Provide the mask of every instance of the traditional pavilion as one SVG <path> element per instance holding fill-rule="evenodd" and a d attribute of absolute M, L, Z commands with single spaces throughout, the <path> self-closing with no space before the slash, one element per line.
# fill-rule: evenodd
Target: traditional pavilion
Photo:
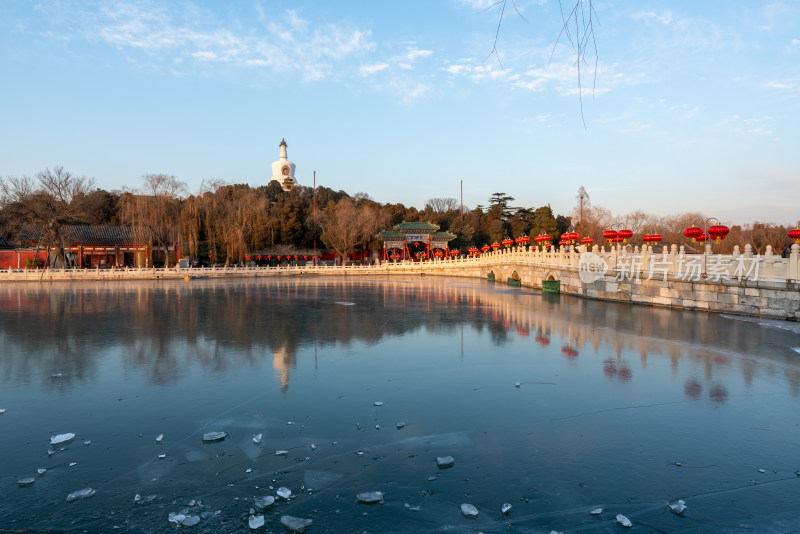
<path fill-rule="evenodd" d="M 449 242 L 456 238 L 455 234 L 439 231 L 439 225 L 427 222 L 404 222 L 394 226 L 392 230 L 383 231 L 379 236 L 384 241 L 382 256 L 384 261 L 395 260 L 431 259 L 435 255 L 437 250 L 442 252 L 442 256 L 449 257 Z"/>
<path fill-rule="evenodd" d="M 272 174 L 271 181 L 277 181 L 284 191 L 290 191 L 296 183 L 295 174 L 295 164 L 287 159 L 287 144 L 283 138 L 280 145 L 280 151 L 279 160 L 271 163 Z"/>

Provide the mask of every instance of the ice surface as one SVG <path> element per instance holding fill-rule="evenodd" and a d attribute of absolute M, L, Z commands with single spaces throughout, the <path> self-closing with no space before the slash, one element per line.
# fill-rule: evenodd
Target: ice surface
<path fill-rule="evenodd" d="M 50 437 L 50 445 L 54 445 L 52 446 L 68 443 L 75 439 L 76 435 L 73 433 L 64 433 L 60 434 Z"/>
<path fill-rule="evenodd" d="M 66 498 L 66 502 L 71 502 L 86 498 L 92 497 L 96 493 L 94 489 L 90 488 L 85 488 L 83 489 L 74 491 L 68 494 Z"/>
<path fill-rule="evenodd" d="M 304 532 L 306 528 L 310 527 L 313 523 L 312 519 L 302 518 L 287 515 L 283 515 L 281 518 L 281 523 L 288 529 L 293 532 Z"/>
<path fill-rule="evenodd" d="M 326 471 L 312 470 L 306 470 L 304 473 L 304 486 L 309 487 L 307 488 L 321 489 L 331 486 L 343 477 L 341 474 L 334 473 Z"/>
<path fill-rule="evenodd" d="M 468 503 L 461 504 L 461 513 L 466 517 L 473 517 L 477 516 L 479 512 L 478 512 L 477 508 L 473 505 Z"/>

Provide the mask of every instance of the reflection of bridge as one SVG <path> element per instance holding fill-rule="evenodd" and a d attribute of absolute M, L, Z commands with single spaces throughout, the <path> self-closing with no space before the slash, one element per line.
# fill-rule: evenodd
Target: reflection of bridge
<path fill-rule="evenodd" d="M 753 255 L 749 244 L 742 253 L 736 247 L 732 255 L 713 255 L 708 244 L 705 254 L 688 254 L 674 245 L 657 252 L 651 247 L 619 248 L 609 251 L 595 247 L 588 254 L 583 246 L 572 252 L 562 249 L 551 251 L 517 248 L 492 252 L 479 257 L 415 262 L 408 261 L 383 263 L 378 265 L 326 266 L 303 265 L 279 267 L 176 269 L 62 270 L 1 270 L 0 280 L 105 280 L 183 278 L 211 278 L 317 275 L 356 276 L 443 275 L 486 279 L 488 275 L 501 283 L 510 279 L 523 286 L 541 288 L 544 280 L 559 280 L 561 292 L 597 299 L 767 317 L 800 320 L 800 245 L 794 245 L 788 259 L 774 255 L 769 247 L 764 255 Z"/>

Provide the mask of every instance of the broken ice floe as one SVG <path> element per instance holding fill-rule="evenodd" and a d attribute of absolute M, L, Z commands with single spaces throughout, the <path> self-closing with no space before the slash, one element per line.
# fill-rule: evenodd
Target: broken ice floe
<path fill-rule="evenodd" d="M 520 388 L 521 387 L 521 383 L 520 382 L 516 382 L 515 385 L 516 388 Z"/>
<path fill-rule="evenodd" d="M 50 445 L 54 445 L 52 446 L 68 443 L 75 439 L 76 435 L 73 433 L 64 433 L 60 434 L 50 437 Z"/>
<path fill-rule="evenodd" d="M 306 518 L 301 518 L 287 515 L 283 515 L 281 518 L 281 523 L 288 529 L 293 532 L 304 532 L 306 528 L 313 525 L 313 520 Z"/>
<path fill-rule="evenodd" d="M 421 509 L 421 507 L 419 505 L 413 506 L 408 503 L 405 503 L 404 506 L 407 509 L 411 511 L 420 511 Z"/>
<path fill-rule="evenodd" d="M 617 523 L 621 525 L 623 527 L 628 528 L 632 527 L 632 522 L 625 516 L 621 514 L 617 514 L 615 519 Z"/>
<path fill-rule="evenodd" d="M 276 456 L 284 456 L 288 455 L 289 451 L 287 450 L 279 450 L 275 451 L 275 453 Z"/>
<path fill-rule="evenodd" d="M 157 436 L 156 435 L 155 441 L 160 444 L 161 443 L 162 443 L 164 435 L 163 433 L 162 433 Z"/>
<path fill-rule="evenodd" d="M 264 516 L 262 515 L 255 516 L 251 514 L 248 521 L 249 527 L 254 530 L 264 526 L 265 522 Z"/>
<path fill-rule="evenodd" d="M 91 440 L 87 440 L 82 443 L 86 446 L 90 446 L 91 444 Z"/>
<path fill-rule="evenodd" d="M 199 516 L 195 515 L 190 515 L 185 518 L 181 524 L 181 526 L 191 527 L 192 526 L 196 525 L 200 522 L 201 518 Z"/>
<path fill-rule="evenodd" d="M 162 453 L 158 455 L 158 459 L 164 459 L 166 458 L 166 454 L 164 453 Z"/>
<path fill-rule="evenodd" d="M 254 497 L 254 506 L 259 510 L 263 510 L 270 507 L 274 504 L 275 500 L 274 496 L 268 495 L 269 496 L 258 497 Z"/>
<path fill-rule="evenodd" d="M 396 425 L 396 427 L 398 430 L 403 428 L 407 425 L 406 424 L 405 422 L 397 422 Z"/>
<path fill-rule="evenodd" d="M 92 497 L 97 492 L 91 488 L 85 488 L 83 489 L 74 491 L 68 494 L 66 498 L 66 502 L 73 502 L 82 499 Z"/>
<path fill-rule="evenodd" d="M 262 435 L 260 432 L 259 434 L 255 434 L 252 439 L 253 443 L 257 445 L 260 445 L 262 441 Z"/>
<path fill-rule="evenodd" d="M 33 477 L 24 477 L 19 479 L 18 479 L 17 483 L 19 487 L 26 487 L 31 486 L 35 483 L 36 479 Z"/>
<path fill-rule="evenodd" d="M 228 436 L 228 432 L 219 431 L 214 432 L 209 432 L 202 435 L 202 441 L 206 443 L 218 442 L 224 440 Z"/>
<path fill-rule="evenodd" d="M 452 467 L 454 464 L 454 458 L 451 456 L 443 456 L 441 457 L 437 457 L 436 462 L 438 467 L 442 469 Z"/>
<path fill-rule="evenodd" d="M 513 506 L 509 503 L 504 503 L 501 507 L 501 512 L 504 516 L 505 515 L 509 514 L 512 507 Z"/>
<path fill-rule="evenodd" d="M 762 468 L 758 469 L 759 474 L 760 473 L 764 473 L 766 472 L 765 469 L 760 469 Z"/>
<path fill-rule="evenodd" d="M 45 474 L 47 470 L 46 468 L 38 468 L 37 471 L 37 473 L 41 476 Z"/>
<path fill-rule="evenodd" d="M 686 503 L 682 500 L 678 500 L 673 502 L 668 505 L 670 511 L 677 515 L 683 516 L 687 508 Z"/>
<path fill-rule="evenodd" d="M 605 509 L 601 506 L 599 506 L 595 508 L 589 511 L 590 516 L 596 516 L 594 517 L 601 515 Z"/>
<path fill-rule="evenodd" d="M 280 487 L 276 492 L 278 496 L 286 500 L 288 500 L 290 497 L 292 493 L 288 488 L 284 487 Z"/>
<path fill-rule="evenodd" d="M 352 306 L 356 304 L 352 302 L 342 301 L 336 301 L 335 304 L 343 306 Z"/>
<path fill-rule="evenodd" d="M 310 446 L 311 450 L 316 450 L 317 448 L 317 446 L 313 443 L 311 443 Z"/>
<path fill-rule="evenodd" d="M 368 504 L 382 503 L 384 495 L 381 491 L 369 491 L 357 494 L 357 500 L 359 503 Z"/>
<path fill-rule="evenodd" d="M 461 504 L 461 513 L 466 517 L 473 517 L 477 516 L 479 512 L 478 512 L 477 508 L 473 505 L 468 503 Z"/>
<path fill-rule="evenodd" d="M 383 406 L 384 403 L 381 401 L 376 401 L 374 402 L 374 406 L 380 407 L 378 406 Z"/>
<path fill-rule="evenodd" d="M 67 465 L 70 467 L 74 467 L 73 466 L 77 465 L 77 462 L 71 462 Z"/>
<path fill-rule="evenodd" d="M 0 408 L 0 415 L 1 415 L 5 414 L 6 410 L 5 408 Z"/>

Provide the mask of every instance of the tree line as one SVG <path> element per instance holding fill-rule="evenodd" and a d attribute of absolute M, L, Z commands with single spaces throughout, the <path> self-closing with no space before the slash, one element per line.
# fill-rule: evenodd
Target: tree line
<path fill-rule="evenodd" d="M 450 246 L 462 250 L 525 235 L 550 234 L 554 245 L 566 231 L 573 230 L 602 244 L 602 232 L 613 224 L 623 224 L 639 238 L 643 232 L 659 232 L 664 238 L 663 244 L 684 243 L 683 228 L 707 218 L 698 212 L 659 217 L 638 210 L 618 217 L 605 208 L 593 205 L 584 186 L 579 189 L 576 206 L 569 215 L 555 214 L 549 205 L 530 207 L 513 206 L 514 197 L 502 192 L 491 194 L 486 207 L 462 208 L 454 198 L 430 198 L 422 209 L 397 203 L 380 204 L 364 193 L 349 194 L 322 186 L 315 188 L 296 186 L 286 193 L 276 181 L 260 187 L 220 182 L 204 182 L 198 192 L 190 195 L 186 184 L 169 174 L 144 175 L 140 186 L 111 192 L 96 187 L 95 180 L 73 175 L 60 166 L 29 176 L 0 178 L 0 233 L 11 244 L 25 231 L 34 231 L 57 252 L 66 248 L 62 228 L 67 225 L 117 225 L 130 227 L 139 241 L 149 243 L 161 250 L 179 246 L 181 257 L 206 258 L 224 264 L 243 263 L 248 256 L 308 254 L 314 249 L 329 249 L 345 261 L 356 249 L 379 251 L 383 245 L 377 234 L 402 222 L 428 221 L 457 236 Z M 729 253 L 735 244 L 751 243 L 759 254 L 769 245 L 780 251 L 786 241 L 787 226 L 756 222 L 749 225 L 733 225 L 727 240 L 715 247 L 715 252 Z M 161 258 L 168 265 L 175 258 Z"/>

